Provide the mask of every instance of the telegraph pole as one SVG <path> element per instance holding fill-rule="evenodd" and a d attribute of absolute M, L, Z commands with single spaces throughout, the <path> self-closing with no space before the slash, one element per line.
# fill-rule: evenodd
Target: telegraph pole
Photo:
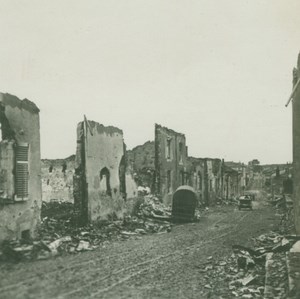
<path fill-rule="evenodd" d="M 293 131 L 293 191 L 294 211 L 294 215 L 296 234 L 300 236 L 300 88 L 298 87 L 300 82 L 300 54 L 298 55 L 297 70 L 296 67 L 293 71 L 293 86 L 294 86 L 292 95 L 293 101 L 292 105 Z"/>

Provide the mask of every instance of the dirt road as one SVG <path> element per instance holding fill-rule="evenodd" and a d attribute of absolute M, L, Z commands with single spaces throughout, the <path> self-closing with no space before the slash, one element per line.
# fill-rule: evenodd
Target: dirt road
<path fill-rule="evenodd" d="M 144 298 L 221 298 L 231 298 L 228 289 L 228 282 L 222 277 L 209 277 L 201 270 L 207 261 L 208 257 L 212 256 L 212 260 L 219 261 L 232 254 L 231 244 L 249 244 L 250 239 L 272 229 L 278 222 L 271 207 L 256 202 L 254 211 L 239 211 L 232 206 L 215 208 L 204 216 L 201 222 L 175 226 L 170 233 L 149 235 L 121 242 L 114 242 L 94 251 L 75 255 L 60 257 L 51 260 L 1 266 L 0 270 L 0 298 Z M 210 284 L 212 288 L 208 288 L 206 284 Z"/>

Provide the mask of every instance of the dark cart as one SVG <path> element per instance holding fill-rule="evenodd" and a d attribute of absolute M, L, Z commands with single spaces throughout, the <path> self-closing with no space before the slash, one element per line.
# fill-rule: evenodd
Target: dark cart
<path fill-rule="evenodd" d="M 189 186 L 183 185 L 178 188 L 175 192 L 173 196 L 172 209 L 172 218 L 174 222 L 186 222 L 193 221 L 195 216 L 195 210 L 197 202 L 196 194 L 193 188 Z"/>

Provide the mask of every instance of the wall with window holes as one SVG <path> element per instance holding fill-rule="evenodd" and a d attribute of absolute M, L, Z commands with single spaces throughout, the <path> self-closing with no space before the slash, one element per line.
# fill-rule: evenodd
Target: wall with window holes
<path fill-rule="evenodd" d="M 75 171 L 75 154 L 65 159 L 42 159 L 41 163 L 42 177 L 42 200 L 46 202 L 55 201 L 74 202 L 73 191 L 73 178 Z"/>
<path fill-rule="evenodd" d="M 207 194 L 206 190 L 207 186 L 207 179 L 206 168 L 205 166 L 206 160 L 201 158 L 188 157 L 188 161 L 190 165 L 190 184 L 194 189 L 195 193 L 196 193 L 199 204 L 204 204 Z"/>
<path fill-rule="evenodd" d="M 114 217 L 121 218 L 125 212 L 126 190 L 126 177 L 125 173 L 126 165 L 126 160 L 124 157 L 126 151 L 123 140 L 123 131 L 113 126 L 106 127 L 93 121 L 79 123 L 77 129 L 77 148 L 76 155 L 74 185 L 75 205 L 78 209 L 81 218 L 88 222 L 106 219 L 110 217 Z M 76 187 L 79 185 L 84 187 L 81 189 Z"/>
<path fill-rule="evenodd" d="M 155 126 L 155 192 L 161 196 L 163 202 L 167 204 L 171 203 L 173 194 L 180 185 L 190 185 L 190 178 L 189 165 L 187 159 L 187 151 L 185 135 L 157 124 Z"/>
<path fill-rule="evenodd" d="M 21 100 L 12 95 L 0 93 L 0 104 L 1 108 L 0 117 L 2 136 L 0 144 L 0 242 L 7 239 L 26 237 L 34 237 L 35 231 L 40 219 L 40 212 L 42 199 L 41 180 L 39 116 L 39 110 L 35 104 L 26 99 Z M 17 149 L 18 146 L 24 146 L 21 150 L 22 155 L 18 154 Z"/>

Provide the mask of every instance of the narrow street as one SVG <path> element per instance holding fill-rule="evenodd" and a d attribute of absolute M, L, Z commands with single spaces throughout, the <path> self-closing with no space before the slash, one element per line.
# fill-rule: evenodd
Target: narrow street
<path fill-rule="evenodd" d="M 222 277 L 214 277 L 213 282 L 202 270 L 210 256 L 215 263 L 221 261 L 232 254 L 232 244 L 251 245 L 251 237 L 255 237 L 277 226 L 278 220 L 273 209 L 261 200 L 254 203 L 254 211 L 239 211 L 233 206 L 215 207 L 202 217 L 201 222 L 174 226 L 170 233 L 149 235 L 120 242 L 112 242 L 95 251 L 74 255 L 70 255 L 44 261 L 1 266 L 0 283 L 1 298 L 220 298 L 231 298 L 228 288 L 228 281 Z M 204 287 L 208 282 L 213 287 L 209 289 Z"/>

